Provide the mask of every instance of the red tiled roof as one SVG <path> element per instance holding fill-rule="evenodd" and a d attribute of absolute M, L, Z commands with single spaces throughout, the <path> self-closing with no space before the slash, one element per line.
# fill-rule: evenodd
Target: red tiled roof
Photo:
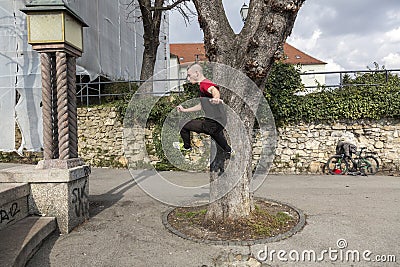
<path fill-rule="evenodd" d="M 207 61 L 205 54 L 204 43 L 176 43 L 174 44 L 170 44 L 170 52 L 178 57 L 180 64 L 197 61 Z M 286 63 L 293 64 L 311 65 L 316 64 L 326 64 L 325 62 L 321 61 L 310 56 L 290 45 L 286 43 L 284 45 L 284 52 L 287 57 L 285 60 Z"/>
<path fill-rule="evenodd" d="M 207 61 L 205 54 L 204 44 L 202 43 L 179 43 L 177 44 L 170 44 L 170 53 L 177 55 L 180 63 L 185 63 L 199 61 Z"/>
<path fill-rule="evenodd" d="M 287 58 L 283 61 L 286 63 L 295 65 L 296 64 L 308 65 L 323 64 L 328 64 L 311 56 L 286 43 L 284 45 L 284 53 Z"/>

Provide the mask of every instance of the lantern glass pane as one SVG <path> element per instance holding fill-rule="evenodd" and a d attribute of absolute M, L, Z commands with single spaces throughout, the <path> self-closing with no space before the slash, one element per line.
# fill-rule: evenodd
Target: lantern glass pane
<path fill-rule="evenodd" d="M 82 32 L 82 28 L 81 24 L 77 22 L 74 18 L 66 14 L 65 15 L 65 41 L 76 48 L 78 48 L 81 52 L 83 47 Z"/>
<path fill-rule="evenodd" d="M 63 37 L 63 18 L 61 13 L 57 14 L 42 14 L 28 15 L 29 21 L 29 43 L 41 43 L 58 42 L 62 42 L 64 38 Z"/>

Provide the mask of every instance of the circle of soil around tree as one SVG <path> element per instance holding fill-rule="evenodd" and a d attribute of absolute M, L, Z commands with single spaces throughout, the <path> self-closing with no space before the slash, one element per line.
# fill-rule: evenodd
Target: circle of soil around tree
<path fill-rule="evenodd" d="M 235 245 L 250 245 L 277 241 L 289 237 L 302 229 L 305 224 L 305 216 L 301 211 L 287 204 L 271 200 L 257 198 L 255 200 L 255 208 L 248 217 L 236 221 L 226 220 L 222 222 L 218 222 L 211 220 L 206 221 L 205 217 L 207 210 L 207 205 L 195 207 L 179 207 L 171 209 L 164 213 L 163 218 L 163 223 L 167 229 L 180 237 L 198 242 Z"/>

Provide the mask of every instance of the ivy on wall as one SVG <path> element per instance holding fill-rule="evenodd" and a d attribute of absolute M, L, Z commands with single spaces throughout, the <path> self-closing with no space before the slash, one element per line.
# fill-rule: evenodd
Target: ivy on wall
<path fill-rule="evenodd" d="M 320 122 L 330 122 L 344 120 L 351 120 L 370 119 L 377 120 L 385 118 L 400 118 L 400 78 L 396 75 L 389 73 L 381 72 L 357 74 L 354 78 L 346 74 L 343 80 L 343 86 L 335 89 L 326 88 L 322 86 L 318 87 L 315 92 L 303 95 L 299 94 L 304 90 L 301 83 L 300 75 L 294 66 L 282 63 L 276 63 L 273 67 L 266 86 L 265 95 L 269 103 L 273 114 L 278 125 L 290 123 L 309 122 L 319 123 Z"/>
<path fill-rule="evenodd" d="M 400 118 L 400 79 L 397 75 L 382 71 L 383 72 L 360 73 L 352 77 L 344 74 L 342 87 L 333 89 L 320 86 L 313 93 L 301 94 L 305 90 L 301 80 L 299 71 L 296 66 L 280 62 L 276 62 L 273 66 L 268 78 L 264 93 L 275 119 L 277 125 L 302 122 L 327 123 L 335 121 L 369 119 L 377 120 L 385 118 Z M 174 94 L 160 99 L 150 113 L 148 120 L 152 124 L 161 126 L 169 112 L 179 104 L 187 100 L 198 97 L 198 85 L 185 84 L 185 94 Z M 137 88 L 133 92 L 130 85 L 130 94 L 125 95 L 124 99 L 117 100 L 112 103 L 117 109 L 122 120 L 127 110 L 129 100 Z M 119 91 L 127 92 L 127 84 L 119 83 L 109 85 L 112 92 Z M 147 103 L 138 101 L 135 105 L 143 105 L 143 109 Z M 375 65 L 376 70 L 379 70 L 379 66 Z"/>

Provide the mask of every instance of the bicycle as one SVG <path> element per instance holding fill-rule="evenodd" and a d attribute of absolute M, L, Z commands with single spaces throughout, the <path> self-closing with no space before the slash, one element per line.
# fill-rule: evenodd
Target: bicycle
<path fill-rule="evenodd" d="M 356 157 L 352 158 L 351 156 L 347 156 L 344 154 L 334 155 L 329 158 L 326 164 L 326 168 L 330 174 L 339 175 L 349 174 L 356 175 L 373 175 L 377 173 L 379 169 L 379 162 L 377 158 L 372 155 L 377 153 L 365 151 L 363 157 L 362 154 L 365 149 L 366 151 L 366 147 L 362 147 L 360 150 L 355 153 Z"/>

